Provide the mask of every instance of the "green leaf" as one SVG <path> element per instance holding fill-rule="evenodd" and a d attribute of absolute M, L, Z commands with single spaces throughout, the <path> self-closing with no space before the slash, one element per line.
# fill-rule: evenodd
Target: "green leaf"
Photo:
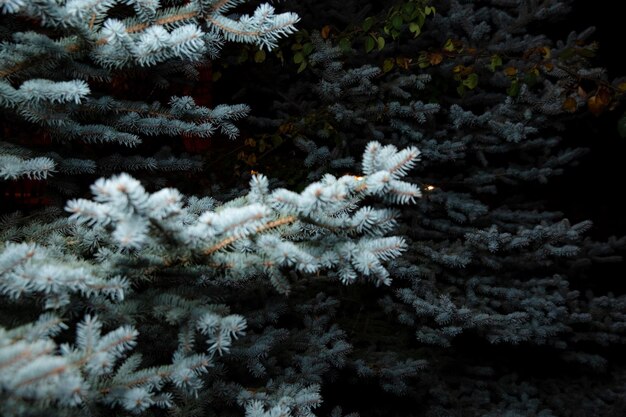
<path fill-rule="evenodd" d="M 383 68 L 382 68 L 384 73 L 388 72 L 393 69 L 394 65 L 394 60 L 391 58 L 387 58 L 383 63 Z"/>
<path fill-rule="evenodd" d="M 409 31 L 415 34 L 414 36 L 417 37 L 421 32 L 421 27 L 415 22 L 411 22 L 409 25 Z"/>
<path fill-rule="evenodd" d="M 397 30 L 401 29 L 403 21 L 402 17 L 398 14 L 394 15 L 396 16 L 393 16 L 391 21 L 393 28 L 397 29 Z"/>
<path fill-rule="evenodd" d="M 524 77 L 524 83 L 528 85 L 530 87 L 532 87 L 537 84 L 538 80 L 538 76 L 534 73 L 532 72 L 528 72 Z"/>
<path fill-rule="evenodd" d="M 421 27 L 419 28 L 423 27 L 425 20 L 425 15 L 420 11 L 416 17 L 417 18 L 416 23 Z"/>
<path fill-rule="evenodd" d="M 285 59 L 284 58 L 283 51 L 279 49 L 278 49 L 275 54 L 277 58 L 281 61 L 281 64 L 284 64 Z"/>
<path fill-rule="evenodd" d="M 435 7 L 431 6 L 427 6 L 424 8 L 424 12 L 427 16 L 431 14 L 433 14 L 434 15 L 436 10 Z"/>
<path fill-rule="evenodd" d="M 465 94 L 465 86 L 463 84 L 459 84 L 461 85 L 457 86 L 457 92 L 462 98 Z"/>
<path fill-rule="evenodd" d="M 297 73 L 301 73 L 307 66 L 307 62 L 305 61 L 303 61 L 300 65 L 297 71 Z"/>
<path fill-rule="evenodd" d="M 263 49 L 256 51 L 254 55 L 254 62 L 259 63 L 261 63 L 265 61 L 266 57 L 266 53 Z"/>
<path fill-rule="evenodd" d="M 430 62 L 428 56 L 426 52 L 421 52 L 418 58 L 418 66 L 421 68 L 426 68 L 430 66 Z"/>
<path fill-rule="evenodd" d="M 373 25 L 374 21 L 373 17 L 367 17 L 363 22 L 362 27 L 363 31 L 367 32 Z"/>
<path fill-rule="evenodd" d="M 502 58 L 498 55 L 492 55 L 490 63 L 488 67 L 492 72 L 495 72 L 498 67 L 502 66 Z"/>
<path fill-rule="evenodd" d="M 249 57 L 248 49 L 242 49 L 241 53 L 238 58 L 238 63 L 240 64 L 247 61 Z"/>
<path fill-rule="evenodd" d="M 377 43 L 378 49 L 379 51 L 383 49 L 385 45 L 385 39 L 381 36 L 380 35 L 377 39 Z"/>
<path fill-rule="evenodd" d="M 448 52 L 453 52 L 455 49 L 452 39 L 448 39 L 444 45 L 443 49 Z"/>
<path fill-rule="evenodd" d="M 347 38 L 342 38 L 338 43 L 339 48 L 344 52 L 349 52 L 351 49 L 351 41 Z"/>
<path fill-rule="evenodd" d="M 312 43 L 309 42 L 304 44 L 302 49 L 302 53 L 305 55 L 309 55 L 313 50 L 314 49 Z"/>
<path fill-rule="evenodd" d="M 365 40 L 365 49 L 366 53 L 368 53 L 374 49 L 376 41 L 371 36 L 367 36 Z"/>
<path fill-rule="evenodd" d="M 593 58 L 596 54 L 596 52 L 591 48 L 580 48 L 577 50 L 577 54 L 583 57 L 588 58 Z"/>
<path fill-rule="evenodd" d="M 293 59 L 294 63 L 299 64 L 303 62 L 304 60 L 304 56 L 302 52 L 295 53 Z"/>
<path fill-rule="evenodd" d="M 469 74 L 467 78 L 462 82 L 463 85 L 469 89 L 472 90 L 478 85 L 478 74 L 474 73 L 470 74 Z"/>
<path fill-rule="evenodd" d="M 565 48 L 559 55 L 559 59 L 562 60 L 566 60 L 573 57 L 575 54 L 575 52 L 573 48 Z"/>
<path fill-rule="evenodd" d="M 512 97 L 516 97 L 519 94 L 521 86 L 518 80 L 516 79 L 517 80 L 513 80 L 511 84 L 507 90 L 507 94 Z"/>
<path fill-rule="evenodd" d="M 274 147 L 278 146 L 283 143 L 284 140 L 283 140 L 281 136 L 277 135 L 273 135 L 271 138 L 272 142 L 272 144 Z"/>
<path fill-rule="evenodd" d="M 403 5 L 403 12 L 408 15 L 410 15 L 414 12 L 415 8 L 415 3 L 409 2 Z"/>

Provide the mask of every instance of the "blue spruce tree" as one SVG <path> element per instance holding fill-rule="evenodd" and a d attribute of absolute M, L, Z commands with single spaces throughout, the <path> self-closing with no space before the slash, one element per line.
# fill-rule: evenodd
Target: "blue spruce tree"
<path fill-rule="evenodd" d="M 275 98 L 265 114 L 248 119 L 269 138 L 282 132 L 294 146 L 288 151 L 301 156 L 308 171 L 291 170 L 298 181 L 307 182 L 330 172 L 353 171 L 358 150 L 371 138 L 400 147 L 414 145 L 422 152 L 422 161 L 411 177 L 425 193 L 416 205 L 401 209 L 400 230 L 410 238 L 406 254 L 392 264 L 393 285 L 375 293 L 355 288 L 341 298 L 346 312 L 359 312 L 350 325 L 356 349 L 346 367 L 354 373 L 353 384 L 368 378 L 385 390 L 411 398 L 406 408 L 421 407 L 415 415 L 557 415 L 604 414 L 624 408 L 620 359 L 611 353 L 624 344 L 624 296 L 589 283 L 597 264 L 621 260 L 625 238 L 611 238 L 604 242 L 589 239 L 590 221 L 570 222 L 563 213 L 547 208 L 541 196 L 553 180 L 587 153 L 569 138 L 568 126 L 587 112 L 596 115 L 617 105 L 622 98 L 621 79 L 610 80 L 603 69 L 594 67 L 590 58 L 596 53 L 590 29 L 556 42 L 542 32 L 543 26 L 567 15 L 570 1 L 518 2 L 405 1 L 380 11 L 380 5 L 329 1 L 320 6 L 293 7 L 301 16 L 303 30 L 280 52 L 296 64 L 299 83 L 281 82 L 289 87 L 278 93 L 257 82 L 249 97 Z M 383 323 L 394 331 L 367 330 Z M 347 11 L 343 16 L 324 12 L 335 8 Z M 549 364 L 552 373 L 531 372 Z M 426 363 L 404 363 L 403 358 Z M 558 373 L 568 368 L 567 379 Z M 604 277 L 609 288 L 617 287 Z"/>
<path fill-rule="evenodd" d="M 249 108 L 244 104 L 229 105 L 223 104 L 210 108 L 197 105 L 190 96 L 171 96 L 164 102 L 146 102 L 153 89 L 165 89 L 179 78 L 196 79 L 201 67 L 217 56 L 222 45 L 228 41 L 252 43 L 263 49 L 272 48 L 278 39 L 293 32 L 298 16 L 292 13 L 278 13 L 268 4 L 259 5 L 251 15 L 233 15 L 231 10 L 243 1 L 172 2 L 166 6 L 160 6 L 158 1 L 138 2 L 93 1 L 41 2 L 8 1 L 2 3 L 3 21 L 3 40 L 0 59 L 0 101 L 5 119 L 15 124 L 11 127 L 7 122 L 1 148 L 0 179 L 11 180 L 23 178 L 50 179 L 52 187 L 69 196 L 78 192 L 76 180 L 71 177 L 120 172 L 141 172 L 201 171 L 203 161 L 188 154 L 176 154 L 172 149 L 176 144 L 174 140 L 164 141 L 163 137 L 189 136 L 208 139 L 218 133 L 233 139 L 239 134 L 234 122 L 248 114 Z M 136 84 L 121 97 L 112 86 L 130 73 Z M 53 150 L 33 148 L 33 137 L 43 136 L 58 145 Z"/>
<path fill-rule="evenodd" d="M 1 0 L 0 97 L 4 134 L 0 147 L 0 176 L 8 203 L 16 198 L 15 183 L 46 183 L 50 204 L 43 209 L 7 213 L 0 221 L 0 414 L 10 416 L 209 416 L 283 417 L 404 415 L 427 416 L 556 416 L 609 415 L 623 409 L 626 374 L 618 351 L 625 344 L 626 295 L 594 289 L 588 279 L 596 263 L 618 260 L 625 239 L 591 240 L 589 221 L 573 223 L 544 204 L 537 192 L 586 153 L 569 142 L 566 127 L 585 111 L 598 114 L 620 104 L 623 80 L 611 80 L 588 59 L 596 51 L 589 30 L 554 42 L 540 26 L 567 15 L 569 0 L 515 1 L 406 0 L 390 3 L 327 0 L 286 2 L 287 13 L 277 13 L 270 4 L 237 0 L 183 1 L 39 1 Z M 247 102 L 206 107 L 179 91 L 182 84 L 192 84 L 211 65 L 220 102 Z M 222 154 L 186 154 L 180 137 L 214 140 L 223 135 L 231 139 Z M 245 160 L 247 185 L 231 190 L 233 167 Z M 241 154 L 241 148 L 258 150 L 258 159 Z"/>
<path fill-rule="evenodd" d="M 187 197 L 171 186 L 150 191 L 127 172 L 199 169 L 201 161 L 159 150 L 158 157 L 146 156 L 142 142 L 186 135 L 209 137 L 217 131 L 234 138 L 239 130 L 232 122 L 249 113 L 246 105 L 220 105 L 211 109 L 196 105 L 190 97 L 172 97 L 167 105 L 117 98 L 107 90 L 115 76 L 132 71 L 142 75 L 145 84 L 161 86 L 177 74 L 195 75 L 195 66 L 215 57 L 224 42 L 247 42 L 271 50 L 280 37 L 291 34 L 299 17 L 292 13 L 277 14 L 272 6 L 260 3 L 251 14 L 234 14 L 241 1 L 173 2 L 162 6 L 157 2 L 22 2 L 2 2 L 1 101 L 7 134 L 3 141 L 0 170 L 3 181 L 56 179 L 59 189 L 79 194 L 84 175 L 117 173 L 94 181 L 91 199 L 73 198 L 64 206 L 69 217 L 51 207 L 42 211 L 4 216 L 0 254 L 0 290 L 3 298 L 0 328 L 0 412 L 3 416 L 60 415 L 159 414 L 158 408 L 180 416 L 216 414 L 306 416 L 321 403 L 320 384 L 326 369 L 341 364 L 350 348 L 342 331 L 328 319 L 334 301 L 320 293 L 311 296 L 310 307 L 299 309 L 293 326 L 277 324 L 287 308 L 284 296 L 321 276 L 345 283 L 368 279 L 376 285 L 390 284 L 386 262 L 399 256 L 406 246 L 404 238 L 388 235 L 395 225 L 395 212 L 390 208 L 369 206 L 377 197 L 388 206 L 415 202 L 421 193 L 417 185 L 402 180 L 419 159 L 417 147 L 397 148 L 372 142 L 364 153 L 363 175 L 327 176 L 298 192 L 270 188 L 267 177 L 257 173 L 251 180 L 247 194 L 223 203 L 207 196 Z M 54 139 L 54 151 L 25 143 L 23 129 L 42 129 Z M 117 153 L 120 147 L 137 148 L 137 153 Z M 321 311 L 322 318 L 310 316 L 315 308 Z M 331 415 L 341 417 L 339 407 Z"/>

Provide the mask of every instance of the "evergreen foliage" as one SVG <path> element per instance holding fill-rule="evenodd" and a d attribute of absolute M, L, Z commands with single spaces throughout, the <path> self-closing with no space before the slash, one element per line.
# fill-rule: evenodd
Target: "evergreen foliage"
<path fill-rule="evenodd" d="M 0 180 L 5 184 L 47 184 L 68 197 L 52 194 L 47 208 L 6 214 L 0 221 L 0 412 L 4 416 L 221 416 L 274 417 L 410 415 L 419 416 L 556 416 L 607 415 L 625 410 L 626 372 L 618 351 L 626 341 L 626 295 L 594 285 L 597 264 L 620 261 L 626 238 L 589 239 L 590 221 L 573 222 L 544 204 L 536 191 L 574 165 L 586 152 L 567 139 L 567 125 L 587 112 L 597 115 L 618 105 L 625 90 L 621 79 L 611 80 L 592 63 L 591 29 L 557 42 L 541 31 L 541 24 L 567 15 L 569 0 L 513 1 L 405 0 L 387 4 L 346 0 L 298 1 L 277 5 L 239 0 L 103 1 L 0 0 L 0 104 L 5 132 L 0 145 Z M 179 139 L 213 140 L 218 136 L 230 138 L 223 164 L 234 163 L 237 137 L 272 148 L 248 165 L 264 169 L 275 179 L 252 171 L 247 187 L 228 190 L 212 152 L 185 153 Z M 242 100 L 249 104 L 202 105 L 181 90 L 210 66 L 229 95 L 219 101 Z"/>

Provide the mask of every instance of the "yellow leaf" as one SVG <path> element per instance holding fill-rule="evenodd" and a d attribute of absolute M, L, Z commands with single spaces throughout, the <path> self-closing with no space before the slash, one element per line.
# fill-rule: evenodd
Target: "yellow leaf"
<path fill-rule="evenodd" d="M 601 114 L 608 106 L 610 101 L 610 94 L 600 89 L 597 94 L 592 96 L 587 100 L 587 104 L 589 109 L 591 113 L 597 116 Z"/>
<path fill-rule="evenodd" d="M 434 52 L 436 53 L 433 53 L 429 54 L 429 63 L 432 65 L 436 65 L 440 64 L 443 60 L 443 55 L 440 53 Z"/>
<path fill-rule="evenodd" d="M 610 90 L 606 87 L 602 86 L 598 89 L 597 95 L 604 104 L 608 105 L 612 99 L 612 95 Z"/>
<path fill-rule="evenodd" d="M 571 97 L 567 97 L 565 101 L 563 102 L 562 107 L 565 111 L 572 113 L 576 111 L 577 109 L 577 103 L 575 99 Z"/>
<path fill-rule="evenodd" d="M 284 134 L 290 132 L 293 128 L 293 124 L 291 123 L 286 123 L 279 126 L 278 131 L 280 134 Z"/>
<path fill-rule="evenodd" d="M 412 59 L 404 57 L 397 57 L 396 60 L 396 64 L 400 67 L 404 69 L 408 69 L 409 67 L 409 65 L 412 61 Z"/>
<path fill-rule="evenodd" d="M 508 67 L 503 70 L 505 74 L 505 75 L 509 76 L 513 76 L 517 74 L 518 70 L 514 67 Z"/>
<path fill-rule="evenodd" d="M 321 30 L 321 35 L 323 39 L 327 39 L 329 37 L 331 29 L 330 25 L 325 25 Z"/>
<path fill-rule="evenodd" d="M 452 72 L 461 76 L 467 76 L 475 72 L 473 66 L 470 66 L 458 65 L 454 67 L 453 66 Z"/>

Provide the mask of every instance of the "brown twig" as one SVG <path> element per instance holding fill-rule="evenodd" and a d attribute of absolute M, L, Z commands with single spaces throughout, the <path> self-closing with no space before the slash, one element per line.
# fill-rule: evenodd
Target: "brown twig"
<path fill-rule="evenodd" d="M 256 228 L 254 232 L 256 234 L 278 227 L 291 223 L 297 220 L 297 216 L 287 216 L 289 217 L 280 218 L 267 223 Z M 246 235 L 236 235 L 225 239 L 210 247 L 201 252 L 205 255 L 210 255 L 219 250 L 231 244 L 239 239 L 244 237 Z"/>

